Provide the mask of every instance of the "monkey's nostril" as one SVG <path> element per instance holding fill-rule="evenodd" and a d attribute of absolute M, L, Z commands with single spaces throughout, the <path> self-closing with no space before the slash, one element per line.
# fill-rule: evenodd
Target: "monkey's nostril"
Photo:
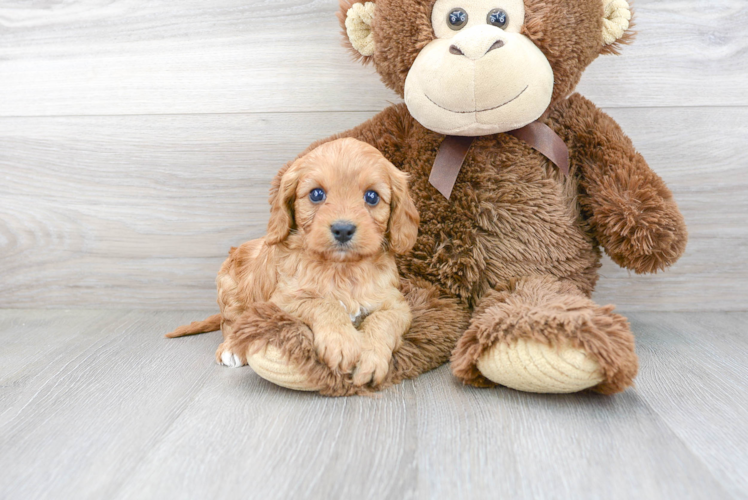
<path fill-rule="evenodd" d="M 449 52 L 456 55 L 464 55 L 464 53 L 455 45 L 451 45 L 449 49 Z"/>
<path fill-rule="evenodd" d="M 502 40 L 498 40 L 493 44 L 491 46 L 486 53 L 487 53 L 493 50 L 498 49 L 504 46 L 504 42 Z"/>
<path fill-rule="evenodd" d="M 335 239 L 336 240 L 341 243 L 345 243 L 351 240 L 356 231 L 356 226 L 348 221 L 341 221 L 333 223 L 330 227 L 332 233 Z"/>

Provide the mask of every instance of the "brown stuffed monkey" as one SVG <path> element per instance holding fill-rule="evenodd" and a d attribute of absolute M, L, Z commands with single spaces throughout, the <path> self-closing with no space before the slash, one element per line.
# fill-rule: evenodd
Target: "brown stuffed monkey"
<path fill-rule="evenodd" d="M 412 194 L 422 220 L 415 249 L 398 262 L 405 294 L 413 311 L 413 325 L 391 362 L 389 377 L 379 386 L 354 387 L 350 375 L 330 369 L 315 357 L 309 329 L 266 303 L 249 304 L 236 326 L 235 351 L 265 378 L 280 385 L 338 395 L 376 390 L 435 368 L 451 358 L 453 375 L 476 387 L 500 385 L 532 392 L 571 392 L 590 389 L 610 395 L 630 387 L 639 367 L 627 319 L 589 299 L 598 277 L 602 249 L 619 265 L 639 273 L 653 273 L 674 263 L 684 251 L 687 237 L 685 224 L 669 189 L 637 152 L 615 121 L 574 90 L 585 68 L 601 54 L 615 54 L 630 38 L 631 9 L 625 0 L 387 0 L 356 2 L 342 0 L 339 16 L 349 49 L 365 64 L 373 64 L 385 84 L 405 99 L 357 127 L 327 140 L 350 136 L 377 147 L 395 166 L 409 174 Z M 282 169 L 270 192 L 274 199 Z"/>

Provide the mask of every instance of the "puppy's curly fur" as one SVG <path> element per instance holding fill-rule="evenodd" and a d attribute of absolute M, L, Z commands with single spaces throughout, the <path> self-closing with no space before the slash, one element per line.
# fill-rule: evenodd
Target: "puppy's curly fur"
<path fill-rule="evenodd" d="M 316 355 L 329 367 L 343 373 L 352 373 L 353 385 L 381 384 L 387 375 L 393 352 L 401 346 L 403 334 L 409 329 L 412 319 L 410 309 L 401 291 L 395 256 L 409 251 L 415 243 L 420 218 L 408 193 L 406 174 L 397 169 L 369 144 L 348 138 L 327 143 L 298 159 L 284 174 L 271 202 L 271 216 L 266 237 L 250 241 L 232 250 L 217 276 L 218 298 L 221 314 L 176 330 L 167 336 L 174 337 L 215 329 L 220 325 L 225 339 L 215 355 L 220 363 L 236 365 L 246 364 L 247 346 L 238 341 L 236 330 L 240 318 L 257 303 L 270 302 L 311 328 Z M 333 234 L 340 223 L 354 231 L 349 240 Z M 313 200 L 310 195 L 314 191 L 324 193 L 324 200 Z M 375 203 L 365 200 L 365 192 L 376 192 Z"/>

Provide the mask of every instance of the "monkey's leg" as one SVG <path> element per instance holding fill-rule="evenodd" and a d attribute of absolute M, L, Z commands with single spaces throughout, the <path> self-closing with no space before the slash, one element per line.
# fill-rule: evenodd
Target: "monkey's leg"
<path fill-rule="evenodd" d="M 502 385 L 522 391 L 545 393 L 569 393 L 588 389 L 607 394 L 621 392 L 631 385 L 638 369 L 638 362 L 634 348 L 634 338 L 624 317 L 612 312 L 613 306 L 598 306 L 569 283 L 560 282 L 555 277 L 532 277 L 523 279 L 487 294 L 476 309 L 469 328 L 459 341 L 452 357 L 452 371 L 466 383 L 477 386 Z"/>

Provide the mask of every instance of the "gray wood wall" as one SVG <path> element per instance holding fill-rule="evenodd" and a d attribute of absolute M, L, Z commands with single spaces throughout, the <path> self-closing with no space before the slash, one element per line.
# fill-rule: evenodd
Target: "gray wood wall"
<path fill-rule="evenodd" d="M 314 140 L 359 124 L 398 98 L 381 84 L 372 70 L 353 63 L 340 44 L 336 0 L 118 0 L 78 2 L 0 0 L 0 307 L 204 309 L 215 305 L 214 276 L 229 247 L 263 234 L 267 216 L 267 188 L 275 171 Z M 618 120 L 653 167 L 669 183 L 688 221 L 691 236 L 687 254 L 676 266 L 655 276 L 635 276 L 605 260 L 596 299 L 629 310 L 745 310 L 748 292 L 748 0 L 636 0 L 639 38 L 619 56 L 600 57 L 588 70 L 578 90 Z"/>

